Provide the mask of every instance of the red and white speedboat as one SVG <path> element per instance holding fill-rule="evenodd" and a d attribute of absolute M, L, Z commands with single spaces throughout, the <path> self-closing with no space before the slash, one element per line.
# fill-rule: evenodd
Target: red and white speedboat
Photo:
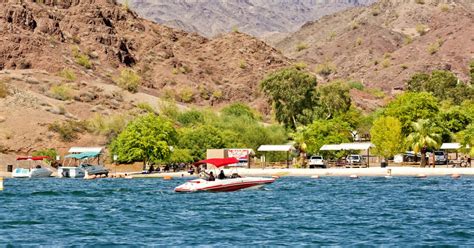
<path fill-rule="evenodd" d="M 201 191 L 218 192 L 227 192 L 240 190 L 244 189 L 259 188 L 264 186 L 264 185 L 273 183 L 275 180 L 274 178 L 256 177 L 240 177 L 235 173 L 230 177 L 223 179 L 215 179 L 214 181 L 210 181 L 206 179 L 201 178 L 189 181 L 175 188 L 175 192 L 197 192 Z M 226 165 L 238 163 L 238 160 L 234 158 L 215 158 L 213 159 L 202 160 L 194 164 L 196 165 L 207 164 L 212 164 L 218 168 Z"/>

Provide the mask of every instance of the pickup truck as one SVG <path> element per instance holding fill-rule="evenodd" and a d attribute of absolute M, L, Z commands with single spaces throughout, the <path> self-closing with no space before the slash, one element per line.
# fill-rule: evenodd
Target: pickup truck
<path fill-rule="evenodd" d="M 318 155 L 314 155 L 310 157 L 309 162 L 309 168 L 325 168 L 327 167 L 324 160 L 322 156 Z"/>

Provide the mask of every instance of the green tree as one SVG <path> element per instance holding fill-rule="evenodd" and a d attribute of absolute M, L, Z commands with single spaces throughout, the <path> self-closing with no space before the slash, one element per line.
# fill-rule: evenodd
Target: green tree
<path fill-rule="evenodd" d="M 44 149 L 35 151 L 31 154 L 34 156 L 46 156 L 50 158 L 45 160 L 49 164 L 53 163 L 56 159 L 56 157 L 58 154 L 57 150 L 53 148 L 46 148 Z"/>
<path fill-rule="evenodd" d="M 152 162 L 163 161 L 169 158 L 171 154 L 170 146 L 175 143 L 177 134 L 176 131 L 170 122 L 154 114 L 150 114 L 139 117 L 130 123 L 126 127 L 111 144 L 111 149 L 113 153 L 118 155 L 118 161 L 128 163 L 138 161 L 144 161 L 144 170 L 146 167 L 147 163 Z"/>
<path fill-rule="evenodd" d="M 387 108 L 384 110 L 383 115 L 387 116 L 391 116 L 399 119 L 402 124 L 402 134 L 407 135 L 412 132 L 412 122 L 415 122 L 420 119 L 434 119 L 438 112 L 439 111 L 437 99 L 429 93 L 424 92 L 418 93 L 412 92 L 408 92 L 398 96 L 395 100 L 388 104 Z"/>
<path fill-rule="evenodd" d="M 469 72 L 470 70 L 470 84 L 474 86 L 474 60 L 471 60 L 470 65 Z"/>
<path fill-rule="evenodd" d="M 436 97 L 441 100 L 449 100 L 457 104 L 459 104 L 463 101 L 467 99 L 474 99 L 474 89 L 461 82 L 452 72 L 448 71 L 440 70 L 435 70 L 431 74 L 419 73 L 413 75 L 411 79 L 407 83 L 407 87 L 409 91 L 416 92 L 424 91 L 432 93 Z"/>
<path fill-rule="evenodd" d="M 403 150 L 403 140 L 401 123 L 398 119 L 388 116 L 390 117 L 381 117 L 375 120 L 372 127 L 370 131 L 372 143 L 376 146 L 375 149 L 375 153 L 384 157 L 384 158 L 388 158 L 393 156 Z"/>
<path fill-rule="evenodd" d="M 469 153 L 471 155 L 469 156 L 474 156 L 474 124 L 470 124 L 462 131 L 457 134 L 457 138 L 464 148 L 465 152 Z"/>
<path fill-rule="evenodd" d="M 342 81 L 338 81 L 328 84 L 319 86 L 318 89 L 319 103 L 319 107 L 322 111 L 318 114 L 322 118 L 329 119 L 343 114 L 349 111 L 351 105 L 350 88 L 348 84 Z"/>
<path fill-rule="evenodd" d="M 193 109 L 187 111 L 178 113 L 177 116 L 177 121 L 181 124 L 185 126 L 190 126 L 199 125 L 204 123 L 204 117 L 203 113 L 197 110 Z"/>
<path fill-rule="evenodd" d="M 421 165 L 423 168 L 426 164 L 426 153 L 428 148 L 438 149 L 441 143 L 441 136 L 433 127 L 432 123 L 428 120 L 421 119 L 416 122 L 412 123 L 413 127 L 413 132 L 408 136 L 406 140 L 408 147 L 412 149 L 415 153 L 421 152 Z"/>
<path fill-rule="evenodd" d="M 190 163 L 194 162 L 194 159 L 189 149 L 174 149 L 171 154 L 171 155 L 166 161 L 166 162 L 173 163 Z"/>
<path fill-rule="evenodd" d="M 206 157 L 206 153 L 207 149 L 216 149 L 225 147 L 225 143 L 224 138 L 220 130 L 212 126 L 208 125 L 203 125 L 193 128 L 183 128 L 179 130 L 179 143 L 178 147 L 190 150 L 194 160 L 204 159 Z"/>
<path fill-rule="evenodd" d="M 337 144 L 341 143 L 350 142 L 352 137 L 351 132 L 351 128 L 349 124 L 337 118 L 338 119 L 324 120 L 315 120 L 312 124 L 308 125 L 304 132 L 304 138 L 308 153 L 317 153 L 324 144 Z M 327 155 L 339 157 L 345 152 L 341 152 L 333 153 L 329 152 L 325 154 Z"/>
<path fill-rule="evenodd" d="M 244 117 L 244 116 L 255 120 L 259 119 L 256 114 L 254 110 L 247 105 L 243 103 L 233 103 L 223 108 L 221 111 L 222 114 L 227 116 Z"/>
<path fill-rule="evenodd" d="M 261 83 L 262 90 L 269 96 L 273 104 L 275 110 L 276 118 L 279 122 L 284 124 L 288 128 L 294 129 L 300 124 L 304 125 L 311 122 L 313 113 L 313 108 L 317 105 L 316 92 L 317 81 L 315 77 L 301 70 L 294 68 L 286 68 L 271 74 L 264 79 Z"/>

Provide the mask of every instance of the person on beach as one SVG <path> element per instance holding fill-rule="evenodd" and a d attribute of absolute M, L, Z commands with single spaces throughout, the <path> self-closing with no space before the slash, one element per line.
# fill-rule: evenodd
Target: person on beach
<path fill-rule="evenodd" d="M 218 176 L 218 180 L 219 178 L 221 180 L 226 178 L 226 177 L 223 170 L 221 170 Z"/>
<path fill-rule="evenodd" d="M 210 172 L 209 176 L 208 181 L 215 181 L 215 176 L 214 178 L 213 172 Z"/>

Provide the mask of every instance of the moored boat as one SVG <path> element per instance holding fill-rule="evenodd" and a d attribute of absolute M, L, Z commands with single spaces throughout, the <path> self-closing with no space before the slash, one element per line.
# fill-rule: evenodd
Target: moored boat
<path fill-rule="evenodd" d="M 15 178 L 41 178 L 50 177 L 52 173 L 52 171 L 44 167 L 44 163 L 43 165 L 38 164 L 31 168 L 16 168 L 12 173 L 12 177 Z M 49 157 L 45 156 L 29 156 L 27 157 L 19 157 L 15 160 L 20 161 L 27 161 L 31 164 L 31 161 L 39 162 L 43 162 L 45 160 L 50 159 Z"/>
<path fill-rule="evenodd" d="M 273 183 L 275 180 L 275 178 L 258 177 L 242 177 L 235 173 L 231 176 L 226 178 L 206 178 L 208 176 L 203 176 L 204 178 L 200 178 L 189 181 L 175 188 L 175 192 L 197 192 L 201 191 L 216 192 L 227 192 L 240 190 L 245 189 L 251 189 L 263 187 L 265 185 Z M 211 164 L 218 168 L 228 165 L 240 162 L 234 158 L 215 158 L 213 159 L 201 160 L 194 165 L 198 166 L 204 164 Z"/>
<path fill-rule="evenodd" d="M 62 166 L 58 168 L 58 177 L 63 178 L 85 178 L 86 176 L 97 175 L 104 175 L 108 176 L 109 172 L 110 171 L 100 164 L 100 157 L 102 153 L 102 147 L 94 147 L 90 148 L 86 147 L 74 147 L 69 150 L 70 154 L 65 156 L 65 158 L 71 160 L 75 165 Z M 98 164 L 92 164 L 96 159 Z M 76 163 L 79 162 L 79 165 Z"/>

